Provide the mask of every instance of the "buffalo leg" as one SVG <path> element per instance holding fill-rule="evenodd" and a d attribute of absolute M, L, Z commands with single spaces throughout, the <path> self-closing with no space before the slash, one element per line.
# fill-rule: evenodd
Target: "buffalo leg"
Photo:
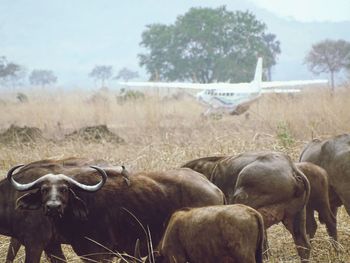
<path fill-rule="evenodd" d="M 271 254 L 271 252 L 269 248 L 269 245 L 267 237 L 267 232 L 265 228 L 264 230 L 264 234 L 265 238 L 263 240 L 263 256 L 265 260 L 268 260 Z"/>
<path fill-rule="evenodd" d="M 325 223 L 326 225 L 327 231 L 329 235 L 329 236 L 333 238 L 333 240 L 337 241 L 337 230 L 336 226 L 337 222 L 336 221 L 336 217 L 329 211 L 319 211 L 319 215 L 320 221 Z"/>
<path fill-rule="evenodd" d="M 283 221 L 283 223 L 292 235 L 297 248 L 298 254 L 300 257 L 302 262 L 308 262 L 309 260 L 310 254 L 310 250 L 311 246 L 306 234 L 306 216 L 305 207 L 303 210 L 297 213 L 294 217 L 292 216 L 286 217 Z"/>
<path fill-rule="evenodd" d="M 338 207 L 340 207 L 342 205 L 342 201 L 341 200 L 334 190 L 332 186 L 330 186 L 329 189 L 329 198 L 330 208 L 335 218 L 337 217 L 337 213 Z"/>
<path fill-rule="evenodd" d="M 45 252 L 50 263 L 59 263 L 66 262 L 66 259 L 64 255 L 60 244 L 54 243 L 56 244 L 52 244 L 48 245 L 45 249 Z"/>
<path fill-rule="evenodd" d="M 338 208 L 337 206 L 336 206 L 332 206 L 334 207 L 331 207 L 332 212 L 336 219 L 337 216 Z"/>
<path fill-rule="evenodd" d="M 337 231 L 336 227 L 337 223 L 337 217 L 338 207 L 342 205 L 341 204 L 340 199 L 332 198 L 330 198 L 330 209 L 334 219 L 330 219 L 329 223 L 326 222 L 328 222 L 325 215 L 321 216 L 321 213 L 320 216 L 320 220 L 323 216 L 324 219 L 322 219 L 326 224 L 327 231 L 330 237 L 331 236 L 333 238 L 334 242 L 332 242 L 332 244 L 334 248 L 338 253 L 340 249 L 340 247 L 337 241 Z"/>
<path fill-rule="evenodd" d="M 314 238 L 317 228 L 317 223 L 314 216 L 314 210 L 311 208 L 307 207 L 306 214 L 306 231 L 310 238 L 310 239 Z"/>
<path fill-rule="evenodd" d="M 6 259 L 6 263 L 12 263 L 14 260 L 16 256 L 21 245 L 21 243 L 16 239 L 11 237 L 9 247 L 7 253 Z"/>
<path fill-rule="evenodd" d="M 33 244 L 25 246 L 25 263 L 39 263 L 40 261 L 41 256 L 43 249 L 35 246 L 35 245 L 33 245 Z"/>

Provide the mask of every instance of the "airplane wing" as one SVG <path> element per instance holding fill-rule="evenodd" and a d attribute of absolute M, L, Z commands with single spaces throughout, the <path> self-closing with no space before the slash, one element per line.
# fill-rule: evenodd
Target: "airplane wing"
<path fill-rule="evenodd" d="M 291 87 L 303 86 L 314 85 L 321 85 L 328 84 L 328 80 L 326 79 L 317 79 L 315 80 L 302 80 L 282 81 L 264 81 L 260 83 L 261 88 L 264 89 L 277 89 L 275 88 L 281 89 L 285 88 L 288 89 Z"/>
<path fill-rule="evenodd" d="M 200 86 L 204 84 L 189 83 L 171 82 L 118 82 L 119 85 L 130 87 L 137 87 L 156 88 L 184 88 L 195 89 L 199 89 L 203 90 L 204 89 Z"/>
<path fill-rule="evenodd" d="M 301 89 L 285 88 L 271 88 L 267 89 L 263 89 L 262 88 L 261 93 L 294 93 L 301 92 Z"/>
<path fill-rule="evenodd" d="M 211 89 L 232 88 L 240 88 L 244 89 L 248 87 L 249 87 L 249 83 L 196 83 L 164 82 L 118 82 L 119 85 L 130 87 L 136 87 L 157 88 L 178 88 L 187 89 L 204 90 Z"/>

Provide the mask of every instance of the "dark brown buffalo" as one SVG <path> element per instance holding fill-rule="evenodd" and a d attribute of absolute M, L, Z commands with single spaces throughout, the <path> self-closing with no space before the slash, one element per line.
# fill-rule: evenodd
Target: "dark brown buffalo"
<path fill-rule="evenodd" d="M 0 181 L 0 234 L 13 237 L 10 244 L 7 255 L 6 262 L 13 262 L 21 243 L 25 246 L 25 262 L 39 262 L 41 253 L 44 250 L 51 262 L 62 262 L 55 259 L 56 257 L 63 259 L 65 258 L 62 252 L 60 245 L 63 241 L 54 225 L 48 217 L 44 215 L 42 210 L 29 211 L 16 209 L 15 201 L 23 195 L 23 194 L 15 190 L 8 181 L 5 179 Z M 30 172 L 20 173 L 13 177 L 24 182 L 32 181 L 49 172 L 53 172 L 56 167 L 56 161 L 50 160 L 44 160 L 46 161 L 34 162 L 26 166 L 23 170 L 30 169 L 35 169 L 35 173 Z M 106 163 L 84 159 L 72 159 L 61 160 L 61 166 L 66 168 L 73 167 L 88 166 L 93 164 L 98 165 L 103 165 Z"/>
<path fill-rule="evenodd" d="M 158 250 L 160 254 L 156 262 L 167 263 L 183 263 L 187 262 L 196 263 L 230 262 L 253 263 L 263 263 L 262 248 L 264 237 L 264 231 L 263 220 L 261 216 L 256 210 L 244 205 L 226 205 L 222 206 L 213 206 L 180 210 L 174 213 L 170 220 L 164 235 L 158 246 Z"/>
<path fill-rule="evenodd" d="M 327 171 L 329 180 L 329 193 L 331 209 L 334 215 L 337 216 L 337 208 L 344 205 L 347 212 L 350 216 L 350 134 L 343 134 L 323 141 L 316 139 L 308 143 L 302 152 L 300 157 L 300 161 L 304 161 L 311 162 L 321 167 Z"/>
<path fill-rule="evenodd" d="M 306 234 L 305 209 L 309 197 L 310 189 L 310 185 L 305 175 L 296 168 L 290 157 L 282 153 L 276 152 L 260 152 L 256 153 L 244 153 L 237 156 L 206 157 L 188 162 L 182 167 L 188 167 L 203 174 L 223 191 L 227 199 L 229 204 L 240 203 L 250 206 L 258 210 L 263 216 L 266 229 L 275 224 L 282 222 L 293 236 L 299 255 L 302 260 L 308 260 L 310 252 L 310 244 Z"/>
<path fill-rule="evenodd" d="M 20 190 L 24 190 L 28 187 L 38 189 L 33 193 L 19 198 L 17 202 L 18 208 L 29 213 L 45 212 L 57 231 L 79 256 L 84 256 L 92 260 L 109 259 L 116 255 L 106 250 L 133 253 L 136 240 L 140 240 L 141 255 L 147 254 L 147 239 L 143 230 L 134 217 L 138 219 L 145 227 L 149 227 L 152 237 L 153 244 L 157 244 L 162 236 L 167 221 L 173 212 L 183 207 L 194 207 L 223 204 L 224 196 L 220 190 L 200 174 L 189 169 L 180 169 L 163 172 L 140 173 L 125 175 L 120 167 L 102 167 L 108 176 L 108 180 L 100 191 L 93 193 L 82 191 L 69 181 L 73 179 L 86 185 L 96 185 L 99 181 L 98 176 L 92 176 L 97 173 L 89 167 L 64 167 L 61 161 L 55 161 L 45 171 L 40 165 L 34 166 L 26 166 L 20 169 L 14 177 L 18 182 L 27 178 L 32 174 L 41 174 L 40 180 L 24 186 L 13 182 L 13 186 Z M 11 181 L 11 170 L 8 177 Z M 69 199 L 65 197 L 69 192 Z M 26 209 L 33 209 L 33 211 L 26 211 Z"/>
<path fill-rule="evenodd" d="M 317 224 L 314 215 L 314 211 L 318 211 L 318 217 L 321 223 L 326 224 L 327 231 L 329 235 L 333 240 L 337 241 L 336 217 L 333 214 L 331 210 L 330 205 L 328 190 L 329 189 L 328 176 L 327 172 L 322 168 L 312 163 L 306 162 L 296 163 L 297 168 L 301 170 L 305 175 L 308 179 L 311 187 L 310 196 L 307 206 L 306 211 L 306 230 L 310 237 L 313 238 L 316 232 L 317 228 Z"/>

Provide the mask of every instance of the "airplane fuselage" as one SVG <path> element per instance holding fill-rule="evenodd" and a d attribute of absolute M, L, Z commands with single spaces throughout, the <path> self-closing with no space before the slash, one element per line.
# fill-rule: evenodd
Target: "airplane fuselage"
<path fill-rule="evenodd" d="M 248 109 L 250 104 L 258 98 L 261 94 L 258 84 L 253 81 L 249 83 L 239 83 L 237 87 L 232 87 L 232 84 L 226 83 L 219 83 L 203 84 L 207 86 L 205 90 L 199 92 L 196 96 L 197 100 L 203 104 L 210 107 L 205 114 L 216 112 L 220 109 L 226 112 L 232 113 L 237 112 L 237 108 L 240 107 L 245 109 L 243 112 Z"/>

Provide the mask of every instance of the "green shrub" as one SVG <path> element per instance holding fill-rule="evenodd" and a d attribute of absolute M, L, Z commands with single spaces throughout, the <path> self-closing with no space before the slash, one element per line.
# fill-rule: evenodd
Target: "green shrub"
<path fill-rule="evenodd" d="M 295 143 L 295 141 L 292 135 L 288 124 L 287 123 L 282 121 L 277 124 L 277 137 L 280 145 L 281 144 L 284 148 L 288 148 L 291 146 Z"/>
<path fill-rule="evenodd" d="M 141 92 L 136 90 L 137 91 L 132 90 L 128 90 L 122 89 L 119 95 L 116 96 L 117 102 L 121 104 L 127 101 L 143 100 L 145 96 L 144 93 Z"/>

